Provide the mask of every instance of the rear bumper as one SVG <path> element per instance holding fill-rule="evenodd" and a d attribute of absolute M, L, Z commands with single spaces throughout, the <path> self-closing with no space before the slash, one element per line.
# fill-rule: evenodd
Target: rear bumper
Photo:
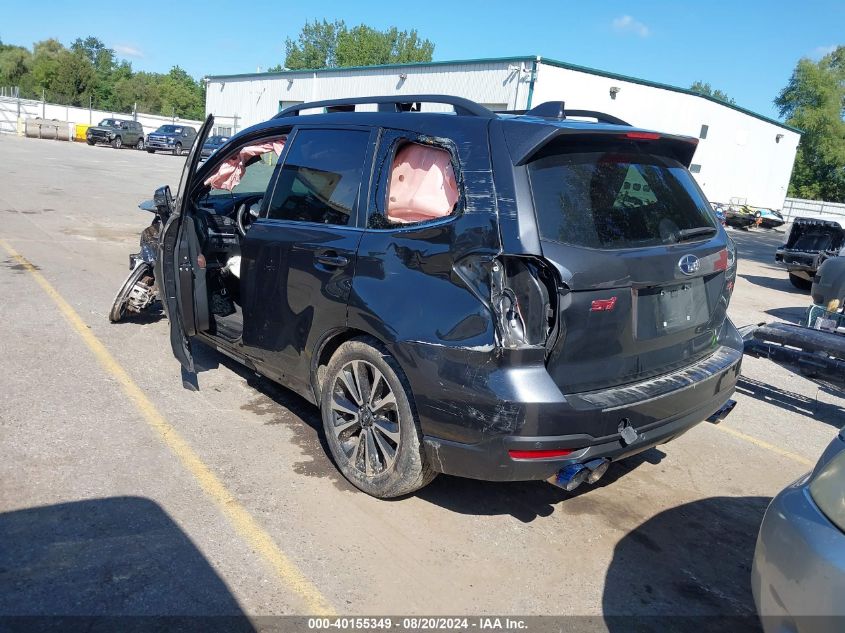
<path fill-rule="evenodd" d="M 820 254 L 816 252 L 800 251 L 796 251 L 789 249 L 780 248 L 776 250 L 775 259 L 776 263 L 780 264 L 790 272 L 804 272 L 808 273 L 810 278 L 814 275 L 817 270 L 820 263 Z"/>
<path fill-rule="evenodd" d="M 726 321 L 732 331 L 730 344 L 722 344 L 708 357 L 677 371 L 635 384 L 589 393 L 564 395 L 556 388 L 543 367 L 506 368 L 484 382 L 487 387 L 494 386 L 501 397 L 486 407 L 484 390 L 476 390 L 472 403 L 451 403 L 442 371 L 439 376 L 441 398 L 435 403 L 419 397 L 414 389 L 423 429 L 425 450 L 432 466 L 443 473 L 471 478 L 498 481 L 547 479 L 567 465 L 601 457 L 617 461 L 671 440 L 712 415 L 723 407 L 733 393 L 739 376 L 742 356 L 742 341 L 732 324 Z M 573 451 L 564 457 L 540 459 L 514 459 L 508 452 L 512 450 L 549 450 L 566 449 Z M 632 426 L 637 435 L 633 441 L 623 441 L 621 431 L 622 424 Z M 462 414 L 463 418 L 455 422 L 452 417 Z"/>
<path fill-rule="evenodd" d="M 690 413 L 660 422 L 647 429 L 638 428 L 638 439 L 630 444 L 625 444 L 619 435 L 612 438 L 594 438 L 593 443 L 574 452 L 564 458 L 542 459 L 512 459 L 507 451 L 516 449 L 529 450 L 555 449 L 579 444 L 583 446 L 584 436 L 531 437 L 511 436 L 497 438 L 485 443 L 472 445 L 446 441 L 428 437 L 424 438 L 426 452 L 430 462 L 436 470 L 447 474 L 476 479 L 497 481 L 547 480 L 568 464 L 585 462 L 598 458 L 605 458 L 616 461 L 635 455 L 655 446 L 673 440 L 717 411 L 729 401 L 721 392 L 705 405 Z"/>

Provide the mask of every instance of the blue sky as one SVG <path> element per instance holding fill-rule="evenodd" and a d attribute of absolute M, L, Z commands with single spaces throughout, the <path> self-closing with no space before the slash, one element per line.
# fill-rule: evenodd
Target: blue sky
<path fill-rule="evenodd" d="M 434 60 L 537 55 L 685 87 L 695 80 L 707 81 L 731 95 L 738 104 L 768 116 L 777 116 L 771 101 L 786 83 L 799 57 L 818 58 L 836 44 L 845 44 L 845 4 L 844 0 L 762 1 L 633 2 L 581 0 L 577 2 L 552 1 L 442 0 L 375 2 L 331 1 L 240 1 L 167 2 L 152 0 L 138 4 L 78 0 L 74 2 L 38 1 L 38 19 L 32 19 L 33 6 L 17 2 L 4 8 L 0 36 L 3 42 L 31 46 L 35 41 L 54 36 L 68 45 L 76 36 L 96 35 L 140 70 L 165 71 L 177 63 L 194 76 L 248 72 L 283 62 L 285 37 L 295 37 L 307 19 L 344 19 L 349 26 L 364 23 L 379 28 L 416 29 L 436 44 Z"/>

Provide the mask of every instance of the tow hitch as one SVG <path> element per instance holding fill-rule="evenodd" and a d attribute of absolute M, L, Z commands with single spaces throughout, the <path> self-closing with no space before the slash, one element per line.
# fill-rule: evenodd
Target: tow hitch
<path fill-rule="evenodd" d="M 730 414 L 736 405 L 736 401 L 732 400 L 728 400 L 723 406 L 706 419 L 707 421 L 714 424 L 717 424 Z"/>

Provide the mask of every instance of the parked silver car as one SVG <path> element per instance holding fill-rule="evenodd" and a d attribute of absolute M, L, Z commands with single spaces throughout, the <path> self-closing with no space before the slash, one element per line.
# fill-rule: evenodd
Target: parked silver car
<path fill-rule="evenodd" d="M 757 609 L 765 633 L 784 632 L 840 632 L 845 630 L 845 427 L 826 449 L 813 471 L 789 486 L 775 497 L 767 510 L 759 533 L 752 570 L 752 588 Z"/>

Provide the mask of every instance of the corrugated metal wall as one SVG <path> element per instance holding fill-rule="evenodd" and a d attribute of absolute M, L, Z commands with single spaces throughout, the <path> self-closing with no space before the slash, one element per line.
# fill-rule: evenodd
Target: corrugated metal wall
<path fill-rule="evenodd" d="M 777 125 L 697 96 L 540 62 L 535 81 L 532 103 L 536 105 L 545 101 L 564 101 L 569 108 L 598 110 L 618 116 L 636 126 L 698 137 L 703 124 L 709 126 L 707 138 L 701 140 L 693 162 L 701 168 L 694 176 L 711 200 L 728 203 L 733 198 L 744 198 L 752 205 L 780 209 L 783 205 L 800 135 Z M 323 99 L 364 96 L 436 93 L 461 96 L 494 108 L 525 109 L 528 99 L 532 62 L 521 59 L 330 70 L 315 73 L 293 72 L 210 78 L 207 93 L 207 111 L 216 115 L 218 125 L 231 125 L 237 130 L 268 119 L 278 112 L 279 106 Z M 610 94 L 611 86 L 619 89 L 613 99 Z"/>
<path fill-rule="evenodd" d="M 345 97 L 435 93 L 462 96 L 483 104 L 512 109 L 524 106 L 528 88 L 529 73 L 521 71 L 519 62 L 495 62 L 471 64 L 448 64 L 433 66 L 415 66 L 392 69 L 375 68 L 311 73 L 285 73 L 281 75 L 255 75 L 233 78 L 211 78 L 207 92 L 207 111 L 222 121 L 238 116 L 238 129 L 266 120 L 278 112 L 280 101 L 285 104 Z M 436 106 L 425 107 L 434 110 Z"/>
<path fill-rule="evenodd" d="M 701 169 L 693 175 L 711 201 L 728 203 L 735 198 L 745 199 L 753 206 L 781 209 L 785 199 L 800 135 L 785 128 L 703 98 L 684 93 L 549 65 L 541 63 L 534 91 L 534 104 L 562 99 L 569 108 L 599 110 L 616 116 L 635 126 L 676 134 L 700 137 L 702 125 L 708 125 L 706 138 L 700 140 L 693 162 Z M 612 87 L 619 89 L 613 99 L 610 93 Z"/>

